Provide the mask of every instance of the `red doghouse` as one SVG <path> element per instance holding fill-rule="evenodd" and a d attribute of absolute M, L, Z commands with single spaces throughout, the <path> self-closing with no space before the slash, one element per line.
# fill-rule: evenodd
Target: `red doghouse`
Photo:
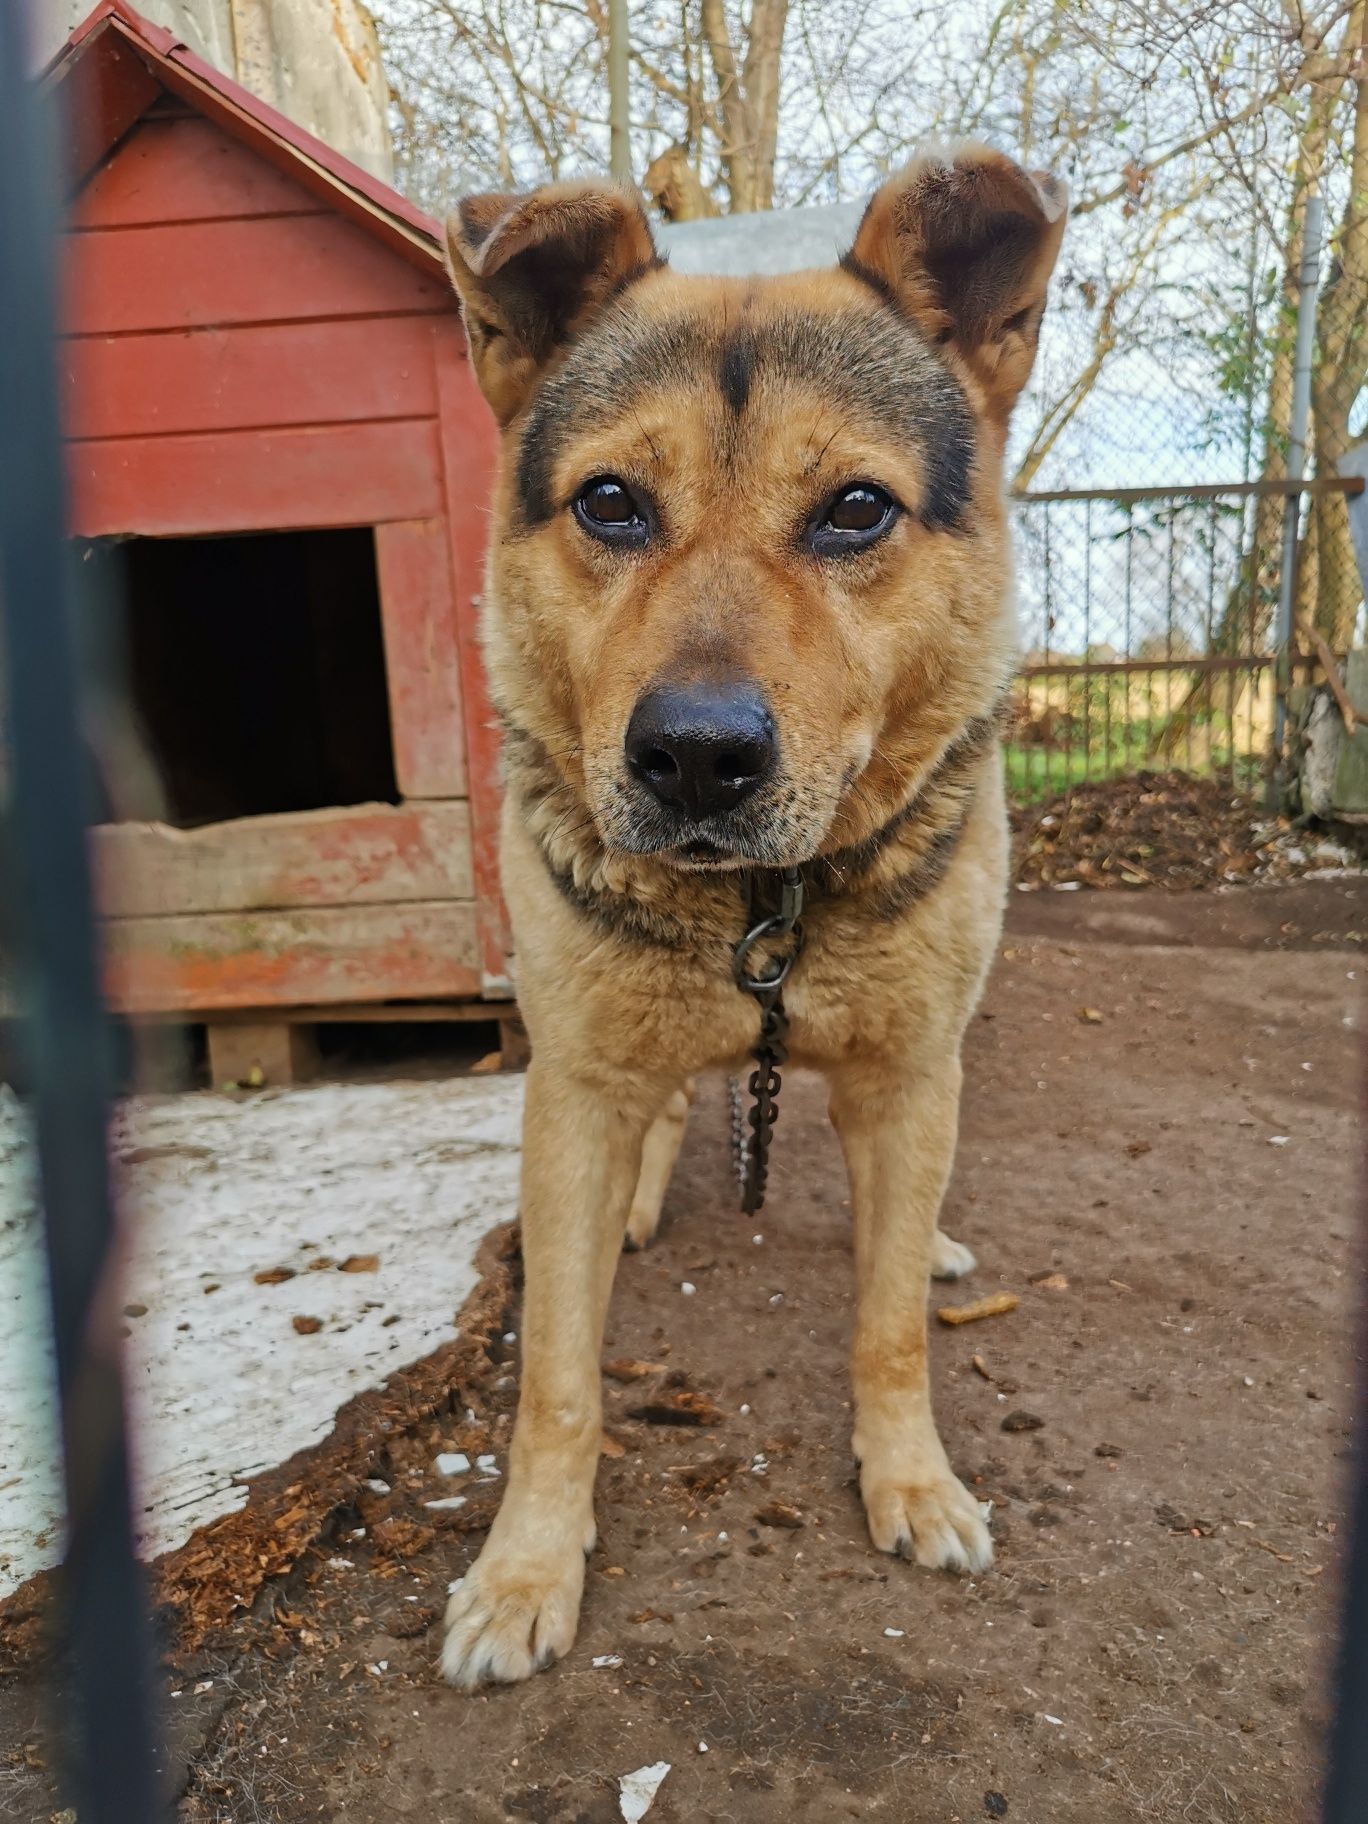
<path fill-rule="evenodd" d="M 494 434 L 470 372 L 435 221 L 227 79 L 118 0 L 102 0 L 55 60 L 48 78 L 61 99 L 71 183 L 61 350 L 73 534 L 96 564 L 117 569 L 127 606 L 129 695 L 168 807 L 155 822 L 107 822 L 96 834 L 112 1002 L 129 1013 L 183 1015 L 209 1024 L 214 1078 L 232 1077 L 249 1049 L 283 1077 L 298 1051 L 291 1029 L 329 1018 L 451 1017 L 511 1008 L 506 935 L 496 876 L 497 746 L 475 641 Z"/>

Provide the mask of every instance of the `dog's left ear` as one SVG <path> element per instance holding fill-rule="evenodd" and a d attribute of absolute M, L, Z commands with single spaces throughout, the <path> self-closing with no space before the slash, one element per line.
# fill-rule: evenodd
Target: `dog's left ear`
<path fill-rule="evenodd" d="M 464 198 L 446 224 L 448 265 L 462 304 L 472 358 L 480 385 L 500 424 L 507 424 L 525 405 L 545 367 L 631 275 L 655 264 L 658 258 L 641 204 L 633 191 L 610 184 L 583 182 L 547 186 L 529 195 L 476 195 Z"/>
<path fill-rule="evenodd" d="M 1057 258 L 1067 215 L 1067 188 L 1049 174 L 1028 172 L 1007 157 L 980 144 L 967 144 L 944 152 L 923 154 L 886 183 L 870 201 L 846 261 L 889 288 L 932 340 L 954 346 L 983 386 L 990 410 L 1004 421 L 1027 378 L 1034 359 L 1049 277 Z"/>

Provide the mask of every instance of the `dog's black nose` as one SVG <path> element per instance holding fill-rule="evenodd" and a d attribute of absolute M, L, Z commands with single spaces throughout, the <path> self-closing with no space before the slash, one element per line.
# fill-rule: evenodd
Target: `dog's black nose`
<path fill-rule="evenodd" d="M 697 819 L 730 810 L 760 786 L 774 769 L 777 747 L 774 725 L 761 692 L 753 683 L 710 683 L 657 687 L 639 700 L 630 719 L 625 745 L 628 769 L 663 805 Z"/>

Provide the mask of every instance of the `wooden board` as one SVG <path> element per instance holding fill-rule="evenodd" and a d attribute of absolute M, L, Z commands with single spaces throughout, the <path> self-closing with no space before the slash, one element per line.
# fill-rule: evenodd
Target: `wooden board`
<path fill-rule="evenodd" d="M 105 334 L 230 324 L 351 317 L 409 312 L 450 313 L 454 307 L 449 292 L 433 278 L 398 259 L 363 230 L 334 214 L 89 230 L 65 236 L 64 331 L 76 334 Z"/>
<path fill-rule="evenodd" d="M 410 902 L 472 897 L 468 806 L 460 802 L 423 805 L 370 805 L 239 819 L 185 832 L 160 823 L 104 825 L 92 831 L 92 855 L 100 910 L 108 918 Z"/>
<path fill-rule="evenodd" d="M 512 1011 L 508 1002 L 492 1003 L 469 999 L 461 1000 L 370 1003 L 293 1006 L 271 1011 L 270 1020 L 289 1024 L 318 1025 L 343 1024 L 459 1024 L 492 1023 L 509 1018 Z M 256 1023 L 261 1017 L 259 1009 L 222 1010 L 214 1015 L 214 1024 L 222 1026 L 237 1023 Z"/>
<path fill-rule="evenodd" d="M 480 984 L 473 905 L 459 902 L 421 902 L 416 904 L 319 908 L 308 910 L 117 919 L 103 925 L 106 991 L 113 1006 L 124 1013 L 163 1011 L 206 1012 L 221 1008 L 352 1002 L 390 998 L 416 1000 L 478 996 Z"/>
<path fill-rule="evenodd" d="M 461 671 L 447 527 L 441 518 L 393 523 L 376 527 L 375 546 L 381 601 L 396 775 L 401 792 L 408 798 L 445 798 L 465 794 L 466 784 Z"/>
<path fill-rule="evenodd" d="M 110 148 L 159 97 L 162 87 L 132 47 L 118 41 L 107 26 L 110 37 L 98 55 L 86 56 L 63 67 L 53 86 L 60 141 L 60 165 L 70 182 L 79 183 L 99 162 Z"/>
<path fill-rule="evenodd" d="M 427 518 L 441 510 L 440 475 L 436 430 L 432 421 L 412 420 L 301 429 L 278 429 L 85 442 L 67 446 L 71 532 L 84 537 L 139 533 L 164 536 L 372 524 L 391 519 Z"/>
<path fill-rule="evenodd" d="M 130 226 L 209 219 L 321 212 L 322 204 L 306 190 L 204 119 L 163 119 L 154 115 L 143 122 L 92 175 L 72 202 L 67 218 L 70 228 Z"/>
<path fill-rule="evenodd" d="M 72 439 L 94 439 L 430 416 L 437 410 L 431 351 L 433 321 L 424 315 L 386 322 L 317 322 L 64 339 L 57 350 L 65 432 Z"/>
<path fill-rule="evenodd" d="M 441 331 L 435 339 L 444 489 L 454 582 L 467 749 L 467 787 L 472 819 L 472 852 L 482 965 L 487 993 L 511 994 L 511 933 L 501 891 L 498 854 L 502 795 L 500 770 L 501 732 L 488 690 L 480 642 L 480 620 L 489 519 L 487 506 L 497 457 L 497 432 L 479 391 L 461 340 Z"/>
<path fill-rule="evenodd" d="M 1360 649 L 1348 653 L 1346 667 L 1346 688 L 1351 704 L 1361 719 L 1354 736 L 1342 735 L 1332 795 L 1334 810 L 1359 819 L 1368 809 L 1368 653 Z"/>

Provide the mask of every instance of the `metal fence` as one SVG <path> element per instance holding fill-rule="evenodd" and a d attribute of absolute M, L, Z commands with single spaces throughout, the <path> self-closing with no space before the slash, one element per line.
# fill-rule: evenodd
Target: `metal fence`
<path fill-rule="evenodd" d="M 52 1621 L 65 1794 L 83 1824 L 152 1824 L 160 1814 L 151 1692 L 151 1637 L 144 1582 L 134 1558 L 131 1481 L 114 1279 L 114 1230 L 106 1128 L 112 1069 L 111 1036 L 99 992 L 92 893 L 85 840 L 90 785 L 78 729 L 80 688 L 74 646 L 74 569 L 64 548 L 65 503 L 52 330 L 56 317 L 56 138 L 46 109 L 27 81 L 22 10 L 0 4 L 0 643 L 12 773 L 0 801 L 0 850 L 6 931 L 15 944 L 22 1001 L 21 1040 L 32 1096 L 61 1411 L 67 1539 Z"/>
<path fill-rule="evenodd" d="M 1019 495 L 1014 502 L 1018 559 L 1018 600 L 1023 656 L 1007 740 L 1008 788 L 1021 801 L 1052 796 L 1075 784 L 1159 766 L 1218 776 L 1245 790 L 1259 788 L 1275 760 L 1280 646 L 1276 622 L 1282 582 L 1281 531 L 1287 503 L 1352 493 L 1357 480 L 1333 478 L 1303 483 L 1274 481 L 1120 490 L 1066 490 Z M 1288 677 L 1313 672 L 1316 659 L 1291 648 L 1285 652 Z"/>
<path fill-rule="evenodd" d="M 1263 330 L 1251 314 L 1248 346 L 1235 366 L 1242 434 L 1234 440 L 1219 406 L 1155 372 L 1127 404 L 1113 399 L 1104 418 L 1114 435 L 1081 466 L 1104 485 L 1025 489 L 1014 496 L 1023 659 L 1008 747 L 1009 787 L 1019 800 L 1047 797 L 1076 784 L 1156 766 L 1218 776 L 1243 789 L 1283 785 L 1292 754 L 1285 727 L 1290 690 L 1338 662 L 1362 634 L 1364 580 L 1351 535 L 1349 501 L 1363 486 L 1352 452 L 1368 430 L 1368 289 L 1334 248 L 1321 284 L 1323 216 L 1319 197 L 1308 199 L 1279 307 Z M 1168 484 L 1161 473 L 1185 467 L 1192 479 Z M 1155 438 L 1170 454 L 1155 474 Z M 1243 479 L 1222 479 L 1227 464 L 1244 468 Z"/>

